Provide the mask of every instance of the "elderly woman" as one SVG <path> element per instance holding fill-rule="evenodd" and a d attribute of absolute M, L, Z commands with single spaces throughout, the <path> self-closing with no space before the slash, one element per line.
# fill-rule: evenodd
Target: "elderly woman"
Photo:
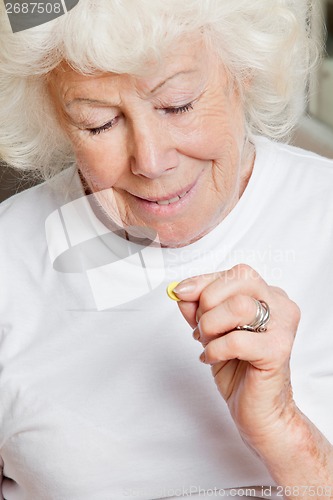
<path fill-rule="evenodd" d="M 332 161 L 272 140 L 287 136 L 302 110 L 307 76 L 315 52 L 306 21 L 305 2 L 278 0 L 98 0 L 82 0 L 67 14 L 41 26 L 13 34 L 1 3 L 0 98 L 0 153 L 2 160 L 16 168 L 42 172 L 47 181 L 8 200 L 1 207 L 0 386 L 0 461 L 2 468 L 2 498 L 9 500 L 72 500 L 149 499 L 186 497 L 333 498 L 332 398 L 333 384 L 333 315 L 329 307 L 333 296 Z M 165 295 L 169 281 L 178 281 L 168 291 L 180 308 Z"/>

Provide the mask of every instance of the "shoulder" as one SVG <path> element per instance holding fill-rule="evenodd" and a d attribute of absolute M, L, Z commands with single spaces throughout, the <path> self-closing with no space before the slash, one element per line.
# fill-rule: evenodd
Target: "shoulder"
<path fill-rule="evenodd" d="M 333 159 L 323 157 L 313 152 L 309 151 L 287 144 L 275 142 L 264 138 L 258 137 L 255 142 L 257 151 L 261 160 L 261 166 L 277 184 L 283 184 L 286 191 L 292 191 L 294 195 L 303 193 L 305 197 L 313 194 L 326 193 L 330 198 L 333 185 Z"/>
<path fill-rule="evenodd" d="M 321 169 L 331 176 L 333 172 L 333 159 L 327 158 L 319 155 L 311 151 L 307 150 L 285 143 L 277 142 L 261 137 L 256 137 L 255 140 L 256 149 L 267 154 L 271 154 L 275 157 L 277 161 L 283 161 L 286 166 L 298 166 L 303 168 L 307 168 L 315 172 Z"/>
<path fill-rule="evenodd" d="M 261 151 L 266 154 L 272 154 L 279 160 L 283 160 L 288 162 L 288 165 L 297 165 L 311 168 L 312 169 L 317 169 L 321 168 L 325 170 L 329 173 L 333 170 L 333 159 L 327 158 L 319 155 L 311 151 L 300 148 L 287 143 L 278 142 L 259 136 L 255 136 L 254 142 L 257 150 Z"/>
<path fill-rule="evenodd" d="M 69 168 L 48 181 L 13 196 L 0 205 L 0 232 L 2 236 L 0 240 L 0 266 L 3 274 L 5 265 L 7 274 L 13 265 L 27 270 L 24 266 L 27 261 L 30 267 L 48 255 L 46 236 L 46 222 L 49 216 L 57 209 L 82 195 L 82 186 L 75 168 Z"/>
<path fill-rule="evenodd" d="M 321 175 L 326 175 L 330 176 L 333 175 L 333 160 L 319 155 L 313 152 L 309 151 L 287 144 L 277 143 L 276 146 L 278 152 L 281 158 L 289 158 L 293 165 L 297 166 L 310 171 L 317 174 L 321 170 Z"/>
<path fill-rule="evenodd" d="M 0 232 L 5 235 L 12 236 L 17 232 L 21 234 L 40 230 L 41 225 L 44 226 L 45 220 L 51 212 L 60 206 L 81 195 L 82 195 L 82 189 L 75 168 L 69 168 L 59 174 L 51 179 L 15 195 L 0 204 Z"/>

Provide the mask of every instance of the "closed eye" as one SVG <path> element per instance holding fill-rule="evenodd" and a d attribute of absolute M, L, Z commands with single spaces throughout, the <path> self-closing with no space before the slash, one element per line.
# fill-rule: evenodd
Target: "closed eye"
<path fill-rule="evenodd" d="M 110 129 L 118 122 L 119 117 L 117 116 L 110 121 L 99 127 L 87 129 L 91 135 L 97 135 Z"/>
<path fill-rule="evenodd" d="M 117 116 L 110 121 L 99 127 L 87 129 L 91 135 L 97 135 L 110 129 L 118 122 L 119 117 Z M 182 114 L 187 112 L 193 109 L 193 104 L 191 101 L 190 103 L 177 107 L 168 107 L 164 108 L 165 113 L 168 114 Z"/>
<path fill-rule="evenodd" d="M 189 111 L 193 109 L 193 103 L 191 102 L 187 104 L 179 107 L 170 107 L 164 108 L 164 109 L 166 113 L 181 114 Z"/>

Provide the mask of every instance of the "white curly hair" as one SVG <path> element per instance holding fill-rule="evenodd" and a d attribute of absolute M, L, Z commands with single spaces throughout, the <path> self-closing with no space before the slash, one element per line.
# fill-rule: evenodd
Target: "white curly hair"
<path fill-rule="evenodd" d="M 163 57 L 163 52 L 180 36 L 200 31 L 205 34 L 208 43 L 215 48 L 237 84 L 242 95 L 248 136 L 259 134 L 276 139 L 287 138 L 303 110 L 306 92 L 307 76 L 317 54 L 317 42 L 311 37 L 307 15 L 308 2 L 303 0 L 92 0 L 80 0 L 77 6 L 66 14 L 41 26 L 12 34 L 3 2 L 0 2 L 0 159 L 15 168 L 40 172 L 44 178 L 50 177 L 75 161 L 68 139 L 58 123 L 47 89 L 47 74 L 64 61 L 81 73 L 89 75 L 99 72 L 142 74 L 148 60 Z"/>

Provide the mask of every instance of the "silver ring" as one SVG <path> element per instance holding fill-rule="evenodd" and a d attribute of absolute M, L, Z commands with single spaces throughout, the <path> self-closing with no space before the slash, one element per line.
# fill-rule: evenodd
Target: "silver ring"
<path fill-rule="evenodd" d="M 235 330 L 244 330 L 252 332 L 263 332 L 267 331 L 266 326 L 270 319 L 270 310 L 268 305 L 266 302 L 252 298 L 256 303 L 257 309 L 256 316 L 253 322 L 249 324 L 236 327 Z"/>

